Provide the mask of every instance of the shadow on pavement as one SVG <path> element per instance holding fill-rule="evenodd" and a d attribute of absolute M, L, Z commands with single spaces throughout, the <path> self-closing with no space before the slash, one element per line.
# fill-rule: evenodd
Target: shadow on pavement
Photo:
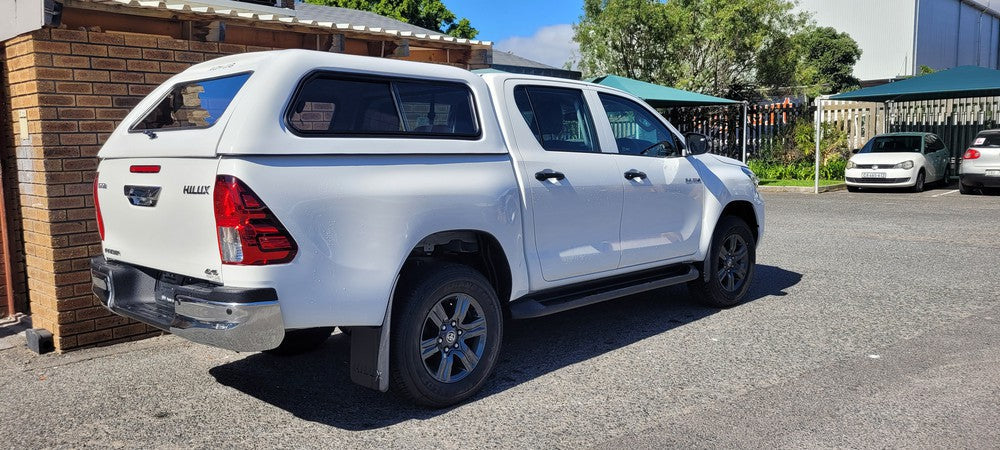
<path fill-rule="evenodd" d="M 561 368 L 587 360 L 706 317 L 720 310 L 697 305 L 683 286 L 675 286 L 531 320 L 507 322 L 501 357 L 493 374 L 482 391 L 469 402 L 498 393 Z M 349 373 L 349 337 L 337 333 L 316 351 L 292 357 L 276 357 L 261 353 L 211 369 L 210 373 L 219 382 L 289 412 L 302 419 L 349 430 L 364 430 L 384 427 L 408 420 L 432 418 L 449 410 L 432 410 L 414 406 L 393 396 L 366 389 L 351 383 Z M 768 296 L 784 296 L 786 289 L 798 283 L 803 275 L 772 266 L 758 265 L 755 280 L 748 297 L 748 302 Z"/>

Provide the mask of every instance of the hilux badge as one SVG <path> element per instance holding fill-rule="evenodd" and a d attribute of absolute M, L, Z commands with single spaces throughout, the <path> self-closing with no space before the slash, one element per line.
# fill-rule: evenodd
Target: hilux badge
<path fill-rule="evenodd" d="M 183 194 L 205 195 L 209 194 L 210 190 L 210 186 L 206 185 L 199 186 L 191 185 L 185 185 L 183 188 Z"/>

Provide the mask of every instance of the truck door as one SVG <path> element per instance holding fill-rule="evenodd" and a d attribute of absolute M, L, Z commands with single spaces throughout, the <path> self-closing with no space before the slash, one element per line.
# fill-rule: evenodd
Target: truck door
<path fill-rule="evenodd" d="M 617 269 L 620 262 L 619 236 L 622 205 L 622 189 L 621 176 L 611 155 L 601 152 L 596 128 L 583 91 L 579 89 L 551 86 L 532 81 L 532 85 L 518 84 L 518 80 L 509 80 L 505 85 L 506 103 L 513 107 L 507 108 L 519 161 L 518 170 L 525 188 L 531 221 L 533 240 L 542 276 L 548 282 Z"/>
<path fill-rule="evenodd" d="M 682 148 L 678 136 L 674 135 L 655 112 L 633 100 L 609 93 L 601 92 L 593 96 L 599 99 L 600 106 L 593 107 L 600 127 L 605 128 L 603 119 L 607 118 L 618 153 L 613 156 L 621 170 L 619 181 L 624 183 L 624 202 L 621 225 L 622 267 L 658 262 L 691 255 L 697 252 L 700 233 L 703 204 L 703 185 L 698 173 L 688 159 L 682 156 Z"/>

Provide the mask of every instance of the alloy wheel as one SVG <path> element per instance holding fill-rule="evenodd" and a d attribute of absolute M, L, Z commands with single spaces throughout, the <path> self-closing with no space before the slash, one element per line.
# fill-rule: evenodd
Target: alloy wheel
<path fill-rule="evenodd" d="M 419 344 L 419 351 L 425 368 L 434 379 L 443 383 L 456 383 L 470 374 L 478 364 L 486 348 L 487 322 L 480 305 L 474 297 L 463 293 L 454 293 L 441 298 L 428 312 L 425 318 Z"/>
<path fill-rule="evenodd" d="M 749 250 L 747 242 L 739 234 L 731 234 L 726 237 L 721 246 L 716 267 L 717 271 L 717 277 L 723 289 L 728 292 L 736 292 L 740 290 L 745 282 L 749 269 Z"/>

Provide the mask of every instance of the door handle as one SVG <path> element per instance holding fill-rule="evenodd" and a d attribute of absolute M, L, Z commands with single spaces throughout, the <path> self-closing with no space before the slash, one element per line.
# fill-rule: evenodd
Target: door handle
<path fill-rule="evenodd" d="M 629 180 L 632 180 L 636 178 L 645 179 L 647 178 L 647 175 L 643 172 L 633 169 L 624 173 L 624 177 Z"/>
<path fill-rule="evenodd" d="M 540 181 L 544 181 L 549 179 L 562 180 L 566 177 L 563 173 L 555 171 L 546 170 L 544 171 L 540 171 L 535 173 L 535 178 Z"/>

